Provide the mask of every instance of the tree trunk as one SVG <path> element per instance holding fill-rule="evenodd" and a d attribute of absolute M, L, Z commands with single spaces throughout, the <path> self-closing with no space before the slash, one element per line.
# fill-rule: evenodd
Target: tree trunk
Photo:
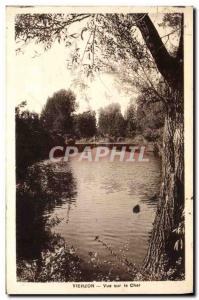
<path fill-rule="evenodd" d="M 143 265 L 143 270 L 149 274 L 157 274 L 161 272 L 167 272 L 170 267 L 175 267 L 180 255 L 183 259 L 183 251 L 176 251 L 175 246 L 177 235 L 173 231 L 180 223 L 184 206 L 184 134 L 183 111 L 183 98 L 181 93 L 174 91 L 172 102 L 168 103 L 163 136 L 162 171 L 162 182 L 160 190 L 160 197 L 149 247 L 148 252 Z M 182 263 L 184 266 L 184 261 Z"/>
<path fill-rule="evenodd" d="M 184 208 L 184 133 L 183 112 L 184 108 L 183 101 L 183 45 L 184 45 L 183 30 L 184 19 L 182 14 L 181 21 L 181 35 L 178 49 L 176 57 L 172 57 L 168 52 L 159 35 L 154 25 L 147 14 L 135 14 L 136 23 L 150 52 L 153 57 L 158 69 L 173 91 L 171 99 L 166 103 L 166 114 L 163 138 L 162 157 L 162 182 L 160 190 L 160 197 L 153 229 L 147 255 L 144 261 L 143 268 L 143 274 L 148 273 L 151 278 L 155 278 L 157 274 L 165 274 L 171 267 L 176 268 L 176 262 L 180 256 L 182 261 L 181 265 L 184 269 L 184 259 L 183 250 L 177 251 L 176 243 L 179 237 L 174 231 L 179 225 L 183 223 L 182 213 Z M 181 242 L 184 238 L 182 233 Z"/>

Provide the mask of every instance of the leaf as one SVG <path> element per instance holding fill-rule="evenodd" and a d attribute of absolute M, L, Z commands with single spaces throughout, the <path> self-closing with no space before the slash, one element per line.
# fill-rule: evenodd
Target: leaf
<path fill-rule="evenodd" d="M 83 41 L 83 33 L 88 30 L 86 29 L 88 28 L 84 27 L 81 32 L 81 38 Z"/>
<path fill-rule="evenodd" d="M 66 48 L 68 46 L 70 46 L 73 44 L 71 42 L 67 41 L 65 44 Z"/>
<path fill-rule="evenodd" d="M 70 37 L 75 38 L 77 38 L 77 34 L 75 33 L 73 34 L 71 34 Z"/>
<path fill-rule="evenodd" d="M 180 248 L 182 251 L 183 247 L 183 241 L 184 240 L 180 239 Z"/>
<path fill-rule="evenodd" d="M 179 240 L 177 240 L 174 246 L 174 250 L 178 251 L 179 249 Z"/>
<path fill-rule="evenodd" d="M 31 264 L 30 264 L 26 262 L 25 265 L 27 268 L 31 268 Z"/>
<path fill-rule="evenodd" d="M 45 265 L 48 265 L 49 264 L 51 259 L 49 258 L 51 257 L 47 257 L 45 263 Z"/>

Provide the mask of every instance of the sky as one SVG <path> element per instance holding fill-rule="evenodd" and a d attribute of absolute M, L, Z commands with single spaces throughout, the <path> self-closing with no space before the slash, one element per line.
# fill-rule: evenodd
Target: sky
<path fill-rule="evenodd" d="M 33 47 L 28 47 L 25 49 L 24 54 L 20 54 L 16 56 L 15 69 L 16 87 L 17 86 L 15 93 L 16 97 L 16 105 L 25 100 L 27 101 L 28 108 L 33 111 L 40 113 L 48 97 L 53 95 L 53 93 L 61 89 L 71 89 L 75 92 L 79 106 L 78 112 L 82 112 L 91 108 L 97 111 L 100 108 L 113 102 L 117 102 L 121 104 L 122 111 L 124 111 L 127 106 L 130 99 L 130 96 L 120 94 L 115 86 L 113 75 L 107 74 L 102 74 L 92 82 L 88 82 L 89 87 L 86 92 L 87 96 L 87 102 L 85 98 L 85 94 L 80 93 L 79 89 L 75 88 L 73 80 L 75 78 L 67 68 L 66 63 L 66 50 L 64 46 L 65 45 L 55 44 L 51 49 L 43 53 L 39 56 L 34 52 Z"/>
<path fill-rule="evenodd" d="M 66 61 L 68 53 L 66 47 L 62 44 L 55 43 L 50 50 L 44 52 L 42 46 L 35 46 L 32 42 L 24 48 L 23 54 L 16 55 L 15 65 L 13 69 L 16 84 L 15 97 L 16 105 L 26 100 L 27 102 L 27 107 L 30 111 L 34 111 L 40 113 L 47 100 L 47 98 L 53 95 L 53 93 L 61 89 L 71 89 L 75 92 L 78 104 L 79 104 L 78 112 L 82 112 L 87 110 L 92 109 L 98 112 L 99 108 L 114 102 L 118 102 L 121 106 L 122 113 L 124 113 L 129 103 L 130 99 L 136 99 L 137 93 L 128 95 L 121 93 L 121 86 L 119 92 L 114 81 L 114 76 L 110 74 L 102 74 L 94 79 L 92 82 L 88 82 L 89 87 L 86 91 L 86 95 L 81 93 L 79 89 L 74 86 L 73 77 L 70 70 L 67 69 Z M 167 33 L 168 29 L 166 31 L 162 29 L 161 35 Z M 42 53 L 39 56 L 38 53 Z"/>

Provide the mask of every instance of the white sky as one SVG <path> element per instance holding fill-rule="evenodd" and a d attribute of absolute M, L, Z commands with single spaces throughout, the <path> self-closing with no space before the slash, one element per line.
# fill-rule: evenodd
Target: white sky
<path fill-rule="evenodd" d="M 31 48 L 33 47 L 27 47 L 24 52 L 24 54 L 20 54 L 16 56 L 15 75 L 17 88 L 15 92 L 16 98 L 16 104 L 18 104 L 22 101 L 27 100 L 28 108 L 39 113 L 46 102 L 47 98 L 60 89 L 66 89 L 71 88 L 75 93 L 77 97 L 77 101 L 79 104 L 79 111 L 81 112 L 89 108 L 88 102 L 85 99 L 84 95 L 80 94 L 79 90 L 75 89 L 74 86 L 71 87 L 73 77 L 66 66 L 66 50 L 64 46 L 65 45 L 55 44 L 51 49 L 34 58 L 31 58 L 35 55 Z M 104 74 L 97 78 L 89 84 L 89 89 L 87 90 L 87 94 L 91 108 L 97 111 L 101 107 L 111 103 L 112 102 L 120 102 L 123 112 L 126 107 L 131 97 L 119 94 L 114 84 L 114 79 L 112 75 Z"/>
<path fill-rule="evenodd" d="M 89 88 L 86 93 L 89 100 L 89 105 L 88 103 L 78 90 L 71 86 L 73 77 L 66 66 L 67 52 L 68 51 L 63 44 L 54 44 L 51 49 L 45 52 L 41 51 L 41 46 L 36 46 L 32 43 L 24 48 L 24 54 L 20 54 L 16 56 L 15 66 L 13 68 L 14 75 L 16 80 L 16 88 L 15 95 L 16 105 L 25 100 L 27 101 L 29 111 L 30 110 L 40 113 L 42 108 L 46 102 L 47 98 L 60 89 L 66 89 L 70 88 L 75 92 L 79 106 L 78 112 L 81 112 L 89 109 L 89 108 L 93 109 L 97 112 L 99 108 L 107 105 L 113 102 L 118 102 L 121 106 L 122 112 L 124 112 L 131 98 L 136 98 L 136 94 L 127 96 L 128 95 L 119 93 L 114 84 L 114 79 L 112 75 L 102 74 L 91 83 L 89 84 Z M 163 35 L 169 31 L 170 32 L 171 28 L 165 30 L 161 29 L 161 34 Z M 40 56 L 36 56 L 35 49 L 39 52 L 43 52 Z M 154 20 L 159 18 L 159 16 L 154 16 Z"/>

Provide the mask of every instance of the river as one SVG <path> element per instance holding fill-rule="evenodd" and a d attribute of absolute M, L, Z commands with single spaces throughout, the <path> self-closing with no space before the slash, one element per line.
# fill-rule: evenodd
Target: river
<path fill-rule="evenodd" d="M 74 248 L 76 253 L 82 260 L 86 269 L 92 268 L 92 261 L 98 264 L 99 268 L 105 272 L 109 270 L 118 275 L 120 279 L 127 280 L 126 273 L 125 258 L 128 262 L 138 265 L 142 262 L 146 253 L 150 234 L 155 215 L 157 199 L 153 196 L 159 192 L 160 176 L 160 161 L 151 153 L 147 153 L 148 162 L 133 162 L 107 161 L 91 162 L 72 159 L 68 162 L 53 163 L 47 160 L 34 165 L 30 170 L 26 185 L 30 185 L 32 192 L 29 202 L 26 196 L 17 195 L 21 200 L 17 207 L 17 249 L 19 257 L 29 259 L 37 257 L 48 242 L 50 236 L 45 229 L 50 220 L 57 220 L 50 228 L 50 233 L 60 235 L 68 244 Z M 135 205 L 140 205 L 140 213 L 134 213 L 133 209 Z"/>

